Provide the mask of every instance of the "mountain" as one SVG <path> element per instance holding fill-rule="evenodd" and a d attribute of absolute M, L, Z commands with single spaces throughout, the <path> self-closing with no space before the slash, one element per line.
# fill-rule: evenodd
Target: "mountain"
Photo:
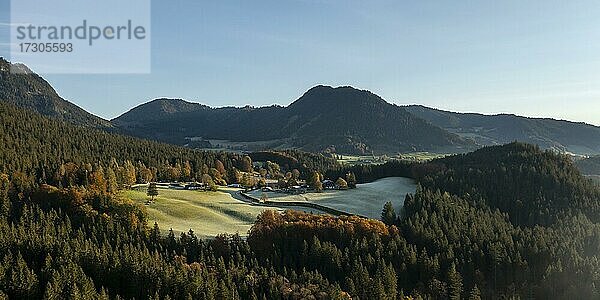
<path fill-rule="evenodd" d="M 315 86 L 287 107 L 277 106 L 261 107 L 257 108 L 248 106 L 241 108 L 231 107 L 213 108 L 180 100 L 159 99 L 139 106 L 111 121 L 116 125 L 134 135 L 179 144 L 187 144 L 191 138 L 211 140 L 226 140 L 224 143 L 262 148 L 298 148 L 310 151 L 329 151 L 347 153 L 392 153 L 402 151 L 462 152 L 474 148 L 474 143 L 442 129 L 414 116 L 401 107 L 388 103 L 380 97 L 368 91 L 347 87 Z"/>
<path fill-rule="evenodd" d="M 417 105 L 404 107 L 407 111 L 431 123 L 459 136 L 472 139 L 480 146 L 505 144 L 514 141 L 536 144 L 545 149 L 551 149 L 559 151 L 585 155 L 594 154 L 600 154 L 600 127 L 587 124 L 544 118 L 530 118 L 507 114 L 491 115 L 486 115 L 474 113 L 460 113 L 445 111 Z"/>
<path fill-rule="evenodd" d="M 111 128 L 112 126 L 110 122 L 87 112 L 74 104 L 61 98 L 48 82 L 22 64 L 13 64 L 0 57 L 0 101 L 8 102 L 17 106 L 31 110 L 47 116 L 66 121 L 79 125 L 102 128 Z M 11 68 L 15 68 L 19 71 L 11 74 Z"/>
<path fill-rule="evenodd" d="M 148 122 L 167 119 L 177 114 L 182 113 L 192 112 L 208 108 L 208 107 L 197 103 L 193 103 L 178 99 L 171 99 L 161 98 L 138 106 L 132 109 L 119 118 L 113 120 L 113 123 L 126 127 L 133 126 L 138 123 L 142 124 Z"/>

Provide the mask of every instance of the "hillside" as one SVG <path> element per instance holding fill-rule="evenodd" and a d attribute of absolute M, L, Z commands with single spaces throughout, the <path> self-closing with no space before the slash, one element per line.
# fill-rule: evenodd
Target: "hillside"
<path fill-rule="evenodd" d="M 13 65 L 9 62 L 0 57 L 0 101 L 7 102 L 39 113 L 48 116 L 80 125 L 102 128 L 111 128 L 112 126 L 110 122 L 87 112 L 74 104 L 61 98 L 48 82 L 38 75 L 34 73 L 25 66 L 18 64 Z M 11 74 L 11 67 L 18 68 L 22 71 L 17 74 Z"/>
<path fill-rule="evenodd" d="M 198 179 L 207 172 L 207 168 L 215 168 L 220 163 L 227 172 L 232 171 L 234 166 L 240 168 L 241 156 L 230 153 L 196 151 L 177 146 L 107 132 L 103 130 L 74 125 L 66 122 L 40 115 L 27 109 L 20 108 L 8 103 L 0 102 L 0 144 L 4 146 L 0 154 L 0 171 L 9 174 L 20 172 L 26 174 L 35 174 L 40 178 L 40 182 L 56 185 L 68 185 L 86 182 L 85 175 L 93 169 L 112 169 L 118 176 L 117 183 L 128 184 L 153 180 L 165 181 Z M 126 176 L 127 172 L 135 173 Z M 223 178 L 228 174 L 222 174 Z"/>
<path fill-rule="evenodd" d="M 583 174 L 590 175 L 600 175 L 600 156 L 596 156 L 576 161 L 576 164 L 579 169 Z"/>
<path fill-rule="evenodd" d="M 143 123 L 147 122 L 167 119 L 177 114 L 182 113 L 192 112 L 204 109 L 209 109 L 208 107 L 197 103 L 193 103 L 178 99 L 171 99 L 161 98 L 138 106 L 125 113 L 121 119 L 121 117 L 114 120 L 114 123 L 120 126 L 135 126 L 136 123 Z"/>
<path fill-rule="evenodd" d="M 434 160 L 415 172 L 423 186 L 432 190 L 444 190 L 456 195 L 472 199 L 475 205 L 484 203 L 490 207 L 508 213 L 512 222 L 519 225 L 552 224 L 567 212 L 572 211 L 581 212 L 594 222 L 600 222 L 600 189 L 592 185 L 577 169 L 568 156 L 540 150 L 537 146 L 520 143 L 513 143 L 500 146 L 488 146 L 471 153 L 452 156 Z"/>
<path fill-rule="evenodd" d="M 343 153 L 356 153 L 412 151 L 463 152 L 473 148 L 473 143 L 430 124 L 408 112 L 403 108 L 389 103 L 373 93 L 348 87 L 338 87 L 318 86 L 309 90 L 301 97 L 287 107 L 273 106 L 256 108 L 252 107 L 234 108 L 236 107 L 212 108 L 178 100 L 156 100 L 139 106 L 111 121 L 116 125 L 137 136 L 181 144 L 186 144 L 186 137 L 200 137 L 210 140 L 226 140 L 240 142 L 263 142 L 271 148 L 298 148 L 310 151 L 333 151 Z"/>
<path fill-rule="evenodd" d="M 518 141 L 538 145 L 544 149 L 551 149 L 578 154 L 600 154 L 600 127 L 587 124 L 544 118 L 530 118 L 507 114 L 493 115 L 487 115 L 472 113 L 459 113 L 440 110 L 417 105 L 404 107 L 406 110 L 419 117 L 426 120 L 432 124 L 463 137 L 472 139 L 482 146 L 491 145 L 498 145 Z"/>

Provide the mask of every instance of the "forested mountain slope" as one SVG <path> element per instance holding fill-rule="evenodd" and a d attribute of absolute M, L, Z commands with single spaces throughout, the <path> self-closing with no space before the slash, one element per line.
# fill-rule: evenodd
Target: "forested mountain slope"
<path fill-rule="evenodd" d="M 3 146 L 0 156 L 0 171 L 8 174 L 19 173 L 32 178 L 30 183 L 43 183 L 58 184 L 57 179 L 67 175 L 71 176 L 70 180 L 83 184 L 84 174 L 100 167 L 119 169 L 130 168 L 134 174 L 132 184 L 143 175 L 145 183 L 150 180 L 189 180 L 193 178 L 199 179 L 202 173 L 208 173 L 207 168 L 215 168 L 219 165 L 230 171 L 241 164 L 241 156 L 227 153 L 196 151 L 176 146 L 110 133 L 100 130 L 75 125 L 43 116 L 7 103 L 0 103 L 0 142 Z"/>
<path fill-rule="evenodd" d="M 429 124 L 398 106 L 388 103 L 378 96 L 370 92 L 347 87 L 334 88 L 325 86 L 318 86 L 309 90 L 301 97 L 287 107 L 275 106 L 256 108 L 252 107 L 236 108 L 232 107 L 220 108 L 211 108 L 197 104 L 162 99 L 153 101 L 135 108 L 112 121 L 116 125 L 135 135 L 181 144 L 186 144 L 185 137 L 201 137 L 205 139 L 217 139 L 247 142 L 260 141 L 274 141 L 274 147 L 299 148 L 311 151 L 320 151 L 327 150 L 345 153 L 394 152 L 403 151 L 455 151 L 462 152 L 472 148 L 475 144 Z"/>
<path fill-rule="evenodd" d="M 513 223 L 520 225 L 551 224 L 569 212 L 579 212 L 585 214 L 594 222 L 600 222 L 600 190 L 581 174 L 568 156 L 555 153 L 551 151 L 542 151 L 539 147 L 521 143 L 513 143 L 501 146 L 489 146 L 468 154 L 457 155 L 435 160 L 427 164 L 417 175 L 424 187 L 447 191 L 466 198 L 476 203 L 484 204 L 490 207 L 508 213 Z"/>
<path fill-rule="evenodd" d="M 588 124 L 545 118 L 530 118 L 507 114 L 491 115 L 486 115 L 474 113 L 459 113 L 440 110 L 418 105 L 404 107 L 405 109 L 416 116 L 426 120 L 432 124 L 463 137 L 472 139 L 482 146 L 504 144 L 516 141 L 539 145 L 542 149 L 551 149 L 563 152 L 569 152 L 577 154 L 600 154 L 600 127 Z"/>
<path fill-rule="evenodd" d="M 34 73 L 25 66 L 20 64 L 14 65 L 0 57 L 0 101 L 7 102 L 39 113 L 48 116 L 80 125 L 107 129 L 112 127 L 110 122 L 87 112 L 74 104 L 65 100 L 60 97 L 48 82 L 38 75 Z M 21 70 L 20 72 L 11 73 L 11 67 Z"/>

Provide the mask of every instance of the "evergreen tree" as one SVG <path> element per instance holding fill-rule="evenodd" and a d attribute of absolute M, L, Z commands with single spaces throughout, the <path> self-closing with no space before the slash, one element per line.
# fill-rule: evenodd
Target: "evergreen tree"
<path fill-rule="evenodd" d="M 1 173 L 0 174 L 0 217 L 5 216 L 3 217 L 8 217 L 9 215 L 10 210 L 11 206 L 11 202 L 8 196 L 10 187 L 10 183 L 8 175 Z"/>
<path fill-rule="evenodd" d="M 387 225 L 392 225 L 396 223 L 397 216 L 394 208 L 392 202 L 386 202 L 383 208 L 383 210 L 381 216 L 381 221 Z"/>
<path fill-rule="evenodd" d="M 348 172 L 346 175 L 346 180 L 349 188 L 353 189 L 356 188 L 357 181 L 354 172 Z"/>
<path fill-rule="evenodd" d="M 449 299 L 457 300 L 461 299 L 462 287 L 462 278 L 460 274 L 456 271 L 456 268 L 454 263 L 452 263 L 449 268 L 447 274 L 448 295 Z"/>
<path fill-rule="evenodd" d="M 476 284 L 471 290 L 469 294 L 469 300 L 481 300 L 481 294 Z"/>
<path fill-rule="evenodd" d="M 155 182 L 151 182 L 148 186 L 147 190 L 147 194 L 150 198 L 151 196 L 151 201 L 154 202 L 154 198 L 159 195 L 159 191 L 158 190 L 157 185 Z"/>

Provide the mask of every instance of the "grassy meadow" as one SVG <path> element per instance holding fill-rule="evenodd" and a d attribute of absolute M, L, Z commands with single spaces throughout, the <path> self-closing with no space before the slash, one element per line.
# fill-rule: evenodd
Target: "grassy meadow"
<path fill-rule="evenodd" d="M 253 206 L 233 198 L 231 194 L 234 190 L 225 189 L 217 192 L 159 189 L 159 196 L 155 197 L 155 202 L 145 206 L 148 213 L 148 219 L 150 226 L 156 221 L 162 230 L 172 229 L 177 232 L 187 232 L 191 227 L 198 236 L 211 237 L 221 233 L 233 234 L 237 232 L 241 235 L 245 235 L 255 220 L 258 214 L 268 208 Z M 140 204 L 144 205 L 149 198 L 146 194 L 146 189 L 125 191 L 124 195 Z"/>
<path fill-rule="evenodd" d="M 251 205 L 233 197 L 238 189 L 222 188 L 216 192 L 179 190 L 159 188 L 159 194 L 151 204 L 144 205 L 149 199 L 144 188 L 122 192 L 125 196 L 144 206 L 148 213 L 148 219 L 150 226 L 156 221 L 164 232 L 172 228 L 176 232 L 187 232 L 191 227 L 198 236 L 205 237 L 213 237 L 218 234 L 225 233 L 231 234 L 238 233 L 245 236 L 259 214 L 266 209 L 275 209 L 281 211 L 288 209 L 302 210 L 313 213 L 323 213 L 315 210 L 299 207 L 285 207 L 277 208 Z M 341 191 L 326 191 L 322 193 L 310 193 L 299 195 L 291 195 L 280 193 L 265 193 L 271 201 L 309 201 L 340 210 L 372 218 L 379 219 L 383 204 L 391 200 L 398 212 L 403 203 L 406 193 L 414 193 L 416 187 L 413 181 L 407 178 L 393 177 L 381 179 L 371 183 L 359 184 L 357 189 Z M 252 195 L 260 198 L 263 192 L 255 190 Z"/>
<path fill-rule="evenodd" d="M 297 195 L 292 195 L 281 193 L 268 192 L 266 194 L 269 199 L 275 201 L 306 201 L 315 203 L 347 212 L 365 216 L 371 218 L 379 219 L 383 207 L 386 202 L 391 201 L 398 212 L 402 206 L 407 193 L 415 193 L 416 187 L 414 181 L 408 178 L 396 177 L 391 177 L 378 180 L 371 183 L 359 184 L 356 189 L 346 190 L 328 190 L 321 193 L 309 193 Z M 263 192 L 259 191 L 255 191 L 251 194 L 256 197 L 260 198 Z"/>

